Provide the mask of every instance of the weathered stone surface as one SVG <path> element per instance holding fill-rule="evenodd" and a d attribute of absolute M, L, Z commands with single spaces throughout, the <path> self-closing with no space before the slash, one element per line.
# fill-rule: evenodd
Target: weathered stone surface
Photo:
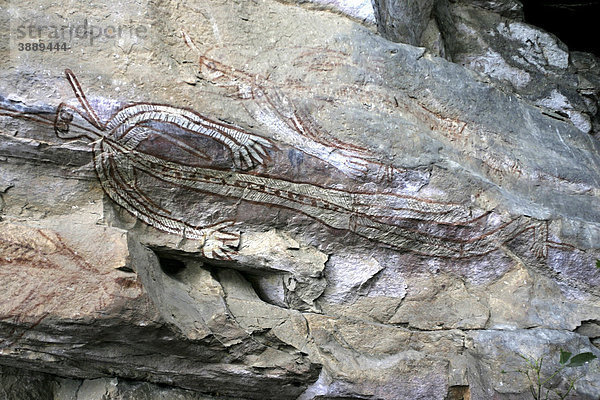
<path fill-rule="evenodd" d="M 435 12 L 446 47 L 446 54 L 451 60 L 490 77 L 495 83 L 517 93 L 530 100 L 551 116 L 560 119 L 568 120 L 585 133 L 596 133 L 591 120 L 597 120 L 597 96 L 591 96 L 585 92 L 585 83 L 580 81 L 581 68 L 570 58 L 567 47 L 556 37 L 540 29 L 523 22 L 519 10 L 519 4 L 512 2 L 497 2 L 494 6 L 459 2 L 439 1 Z"/>
<path fill-rule="evenodd" d="M 294 3 L 300 6 L 310 5 L 319 8 L 341 13 L 362 22 L 370 25 L 375 23 L 375 18 L 373 6 L 371 0 L 278 0 L 282 2 Z"/>
<path fill-rule="evenodd" d="M 513 0 L 491 1 L 454 1 L 442 0 L 426 2 L 399 2 L 382 0 L 374 2 L 378 29 L 384 37 L 394 41 L 425 47 L 430 54 L 444 57 L 490 78 L 493 83 L 507 91 L 516 93 L 531 101 L 549 115 L 560 120 L 569 121 L 582 131 L 596 135 L 598 131 L 598 62 L 593 54 L 574 52 L 570 55 L 566 46 L 557 37 L 523 21 L 522 3 Z"/>
<path fill-rule="evenodd" d="M 245 392 L 247 397 L 264 398 L 262 394 L 251 392 L 256 379 L 280 381 L 288 374 L 311 377 L 311 364 L 297 357 L 281 369 L 277 361 L 269 363 L 270 373 L 256 375 L 247 367 L 238 367 L 236 360 L 246 357 L 260 361 L 268 348 L 256 342 L 230 318 L 220 285 L 210 277 L 210 273 L 193 264 L 178 274 L 165 274 L 154 255 L 127 239 L 126 231 L 87 224 L 61 232 L 2 222 L 2 256 L 3 291 L 11 301 L 2 302 L 2 346 L 0 353 L 5 364 L 76 378 L 93 378 L 115 375 L 136 379 L 145 378 L 155 382 L 174 384 L 185 388 L 230 394 Z M 282 385 L 272 390 L 270 396 L 291 396 L 299 392 L 302 384 L 298 382 L 299 387 Z M 214 375 L 221 376 L 224 380 L 215 380 Z"/>
<path fill-rule="evenodd" d="M 239 264 L 246 266 L 246 270 L 251 273 L 260 274 L 262 270 L 266 275 L 255 275 L 252 280 L 260 294 L 270 301 L 282 306 L 305 310 L 314 310 L 314 301 L 321 296 L 326 286 L 326 281 L 322 276 L 328 256 L 311 246 L 303 246 L 287 234 L 274 231 L 263 233 L 250 234 L 245 237 L 239 248 Z"/>
<path fill-rule="evenodd" d="M 482 331 L 471 334 L 466 342 L 467 354 L 471 362 L 471 374 L 478 374 L 478 377 L 471 375 L 469 381 L 471 385 L 471 393 L 474 398 L 487 398 L 499 394 L 507 398 L 526 398 L 521 395 L 528 387 L 527 376 L 517 370 L 525 370 L 526 364 L 522 356 L 532 360 L 538 360 L 543 356 L 545 367 L 542 371 L 543 376 L 549 377 L 558 366 L 559 353 L 561 349 L 575 353 L 592 350 L 598 352 L 595 348 L 590 345 L 587 339 L 576 334 L 552 329 L 534 329 L 525 331 Z M 576 397 L 583 399 L 592 399 L 597 397 L 598 385 L 598 369 L 589 365 L 578 368 L 568 369 L 556 379 L 550 382 L 546 387 L 562 389 L 564 393 L 564 386 L 570 379 L 579 378 Z"/>
<path fill-rule="evenodd" d="M 5 400 L 24 400 L 33 398 L 42 400 L 49 399 L 53 399 L 54 384 L 51 376 L 43 374 L 39 374 L 24 370 L 20 370 L 3 366 L 0 369 L 0 399 Z"/>
<path fill-rule="evenodd" d="M 424 280 L 416 279 L 412 282 L 415 288 L 405 299 L 389 322 L 397 324 L 408 324 L 408 326 L 423 330 L 448 329 L 480 329 L 484 328 L 489 318 L 489 310 L 482 302 L 481 298 L 468 292 L 463 284 L 437 276 L 435 279 L 426 276 Z"/>
<path fill-rule="evenodd" d="M 157 400 L 167 398 L 177 400 L 211 400 L 216 398 L 212 396 L 206 396 L 193 391 L 158 385 L 147 382 L 134 382 L 116 378 L 101 378 L 86 380 L 81 380 L 58 378 L 51 375 L 12 368 L 4 367 L 0 370 L 0 399 L 5 400 L 55 399 L 66 400 L 83 400 L 96 399 L 119 400 Z"/>
<path fill-rule="evenodd" d="M 417 46 L 421 43 L 423 34 L 426 30 L 429 24 L 434 3 L 434 0 L 408 2 L 384 0 L 373 0 L 374 7 L 379 33 L 386 38 L 395 42 L 402 42 Z"/>
<path fill-rule="evenodd" d="M 100 37 L 93 43 L 71 38 L 71 50 L 51 53 L 19 52 L 14 41 L 3 52 L 0 73 L 0 283 L 0 361 L 3 383 L 16 397 L 51 389 L 55 398 L 199 398 L 290 399 L 369 398 L 373 399 L 524 398 L 529 394 L 526 380 L 516 373 L 523 354 L 534 359 L 547 354 L 548 368 L 556 364 L 558 350 L 598 351 L 600 227 L 600 147 L 595 136 L 599 81 L 596 57 L 572 53 L 554 37 L 523 22 L 518 1 L 420 2 L 394 30 L 401 39 L 426 48 L 394 43 L 379 35 L 358 10 L 366 5 L 333 1 L 197 2 L 129 1 L 118 5 L 47 5 L 46 21 L 79 23 L 79 8 L 90 24 L 125 24 L 146 29 L 146 36 Z M 589 399 L 599 396 L 597 360 L 550 383 L 558 386 L 577 374 L 576 396 Z M 38 5 L 14 3 L 3 6 L 14 21 L 2 29 L 16 33 L 23 14 L 38 18 Z M 15 386 L 15 375 L 32 374 L 31 385 Z"/>

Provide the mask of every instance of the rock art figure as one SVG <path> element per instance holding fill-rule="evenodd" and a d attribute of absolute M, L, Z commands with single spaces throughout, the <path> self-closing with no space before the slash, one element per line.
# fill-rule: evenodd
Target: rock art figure
<path fill-rule="evenodd" d="M 203 252 L 206 257 L 228 259 L 239 242 L 239 234 L 226 231 L 236 223 L 232 219 L 208 226 L 199 227 L 172 216 L 170 211 L 153 202 L 137 184 L 138 173 L 147 174 L 167 183 L 189 190 L 231 198 L 271 207 L 281 207 L 307 215 L 334 229 L 346 230 L 394 249 L 435 257 L 464 258 L 485 255 L 526 231 L 534 231 L 533 249 L 540 257 L 545 254 L 547 223 L 523 216 L 507 221 L 501 221 L 496 214 L 484 211 L 475 216 L 469 208 L 459 204 L 434 201 L 396 194 L 372 192 L 353 192 L 259 174 L 249 170 L 260 164 L 269 163 L 269 154 L 278 150 L 271 140 L 246 131 L 239 127 L 211 120 L 191 110 L 161 104 L 139 103 L 124 106 L 105 122 L 101 121 L 84 94 L 74 74 L 66 69 L 66 76 L 81 107 L 73 107 L 63 103 L 56 109 L 55 132 L 62 139 L 86 138 L 92 141 L 95 168 L 102 186 L 109 197 L 144 222 L 161 230 L 191 239 L 204 241 Z M 172 161 L 144 150 L 142 145 L 156 135 L 168 140 L 172 145 L 197 157 L 206 159 L 211 156 L 184 140 L 182 132 L 205 136 L 219 143 L 232 154 L 233 164 L 229 170 L 188 165 Z"/>
<path fill-rule="evenodd" d="M 532 251 L 538 256 L 546 256 L 548 222 L 522 216 L 505 221 L 493 212 L 475 211 L 461 204 L 437 201 L 392 193 L 346 190 L 277 176 L 269 164 L 279 142 L 251 133 L 237 126 L 209 119 L 189 109 L 154 103 L 134 103 L 121 108 L 103 122 L 86 97 L 73 72 L 67 69 L 65 74 L 79 104 L 78 108 L 62 102 L 56 110 L 53 121 L 30 112 L 1 107 L 0 114 L 53 126 L 57 137 L 64 139 L 85 139 L 91 142 L 96 173 L 105 192 L 111 199 L 142 221 L 160 230 L 189 239 L 201 241 L 203 254 L 208 258 L 230 259 L 239 243 L 239 234 L 231 229 L 238 221 L 230 219 L 203 226 L 197 226 L 158 203 L 138 184 L 140 175 L 150 176 L 163 183 L 186 190 L 272 207 L 283 208 L 306 215 L 333 229 L 348 231 L 392 249 L 412 252 L 423 256 L 456 259 L 484 256 L 525 232 L 533 233 Z M 231 162 L 228 169 L 211 166 L 212 155 L 188 138 L 196 136 L 210 140 L 229 153 Z M 208 166 L 198 166 L 164 156 L 158 151 L 150 151 L 157 138 L 193 158 L 209 162 Z M 304 154 L 311 154 L 315 148 L 311 143 L 305 150 L 304 144 L 311 142 L 320 143 L 311 135 L 306 141 L 292 140 L 286 144 Z M 339 172 L 347 172 L 348 163 L 325 159 L 325 163 L 335 166 Z M 343 156 L 359 153 L 356 147 L 343 148 L 344 143 L 336 142 Z M 298 128 L 292 135 L 302 137 L 306 132 Z M 317 158 L 326 158 L 326 154 L 312 154 Z M 266 173 L 255 171 L 259 165 Z"/>
<path fill-rule="evenodd" d="M 265 79 L 259 76 L 254 76 L 226 65 L 201 53 L 187 33 L 182 31 L 185 43 L 198 54 L 198 64 L 200 74 L 212 83 L 228 90 L 238 99 L 244 100 L 244 106 L 251 117 L 265 126 L 269 127 L 275 140 L 284 142 L 301 149 L 305 153 L 318 158 L 331 165 L 350 177 L 392 181 L 395 175 L 403 172 L 392 166 L 381 163 L 369 150 L 352 144 L 343 142 L 333 137 L 318 126 L 308 113 L 301 111 L 297 105 L 276 87 L 267 84 Z"/>

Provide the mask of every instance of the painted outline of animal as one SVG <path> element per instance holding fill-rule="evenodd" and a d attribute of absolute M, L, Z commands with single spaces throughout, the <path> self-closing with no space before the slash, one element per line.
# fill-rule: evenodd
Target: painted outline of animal
<path fill-rule="evenodd" d="M 266 79 L 229 66 L 208 56 L 200 51 L 187 33 L 182 28 L 181 33 L 186 45 L 198 55 L 199 71 L 203 77 L 216 86 L 234 90 L 236 98 L 244 101 L 244 108 L 252 118 L 270 128 L 274 139 L 292 146 L 302 148 L 305 153 L 318 158 L 330 164 L 349 177 L 370 179 L 380 181 L 384 180 L 392 181 L 395 175 L 406 172 L 388 164 L 381 163 L 368 149 L 342 141 L 329 134 L 316 123 L 306 111 L 301 111 L 298 106 L 277 87 L 267 84 Z"/>
<path fill-rule="evenodd" d="M 148 137 L 148 132 L 154 128 L 146 124 L 151 121 L 158 121 L 174 125 L 181 129 L 207 136 L 221 143 L 229 149 L 233 156 L 236 168 L 252 168 L 268 158 L 267 149 L 272 147 L 271 141 L 259 136 L 253 135 L 236 126 L 208 119 L 189 109 L 172 107 L 168 105 L 153 103 L 138 103 L 126 106 L 120 109 L 104 123 L 100 121 L 99 117 L 86 98 L 77 79 L 71 70 L 67 69 L 65 74 L 84 112 L 83 113 L 73 107 L 63 103 L 58 107 L 56 122 L 56 133 L 61 138 L 79 138 L 87 135 L 86 133 L 98 134 L 89 130 L 85 132 L 79 131 L 69 132 L 70 125 L 69 115 L 78 114 L 95 128 L 103 133 L 98 137 L 112 136 L 126 147 L 135 148 L 142 141 Z M 175 145 L 201 158 L 207 159 L 209 157 L 198 149 L 192 148 L 164 131 L 164 137 L 169 139 Z M 81 126 L 71 125 L 82 130 Z"/>
<path fill-rule="evenodd" d="M 56 111 L 55 129 L 58 137 L 68 139 L 85 137 L 92 140 L 95 168 L 103 188 L 109 197 L 144 222 L 161 230 L 195 240 L 202 240 L 204 255 L 209 258 L 230 259 L 239 241 L 239 234 L 225 231 L 236 222 L 229 220 L 205 227 L 194 226 L 172 216 L 170 211 L 153 202 L 137 185 L 136 174 L 142 172 L 163 181 L 188 190 L 236 199 L 267 206 L 285 208 L 302 213 L 332 228 L 348 231 L 397 250 L 408 251 L 427 256 L 457 259 L 486 255 L 508 241 L 528 231 L 534 231 L 532 248 L 538 256 L 546 256 L 547 223 L 523 216 L 502 223 L 494 222 L 493 214 L 486 211 L 473 218 L 469 209 L 459 204 L 434 201 L 396 194 L 353 192 L 259 175 L 237 170 L 231 171 L 180 164 L 140 151 L 137 147 L 151 134 L 165 134 L 174 145 L 199 157 L 209 156 L 184 142 L 172 132 L 155 132 L 146 124 L 153 120 L 171 124 L 179 129 L 193 132 L 216 140 L 234 153 L 246 148 L 253 163 L 267 161 L 267 149 L 275 152 L 275 147 L 270 140 L 229 125 L 218 123 L 192 111 L 161 104 L 137 103 L 123 107 L 105 123 L 101 121 L 85 96 L 75 76 L 69 69 L 64 72 L 83 111 L 62 102 Z"/>

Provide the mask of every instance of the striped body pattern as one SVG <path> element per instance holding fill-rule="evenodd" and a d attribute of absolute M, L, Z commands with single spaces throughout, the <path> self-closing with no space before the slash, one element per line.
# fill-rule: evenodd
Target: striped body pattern
<path fill-rule="evenodd" d="M 346 190 L 281 178 L 252 171 L 258 164 L 266 167 L 277 147 L 272 140 L 249 132 L 237 126 L 212 120 L 191 110 L 162 104 L 138 103 L 123 107 L 103 124 L 87 100 L 73 73 L 69 69 L 65 73 L 81 106 L 76 108 L 63 103 L 56 112 L 55 131 L 59 137 L 67 139 L 86 137 L 92 141 L 95 168 L 103 189 L 110 198 L 145 223 L 166 232 L 202 242 L 204 255 L 209 258 L 230 259 L 239 243 L 239 234 L 231 231 L 237 220 L 227 220 L 208 226 L 197 226 L 180 217 L 175 217 L 171 211 L 153 200 L 138 183 L 138 175 L 143 174 L 184 190 L 224 197 L 269 207 L 288 209 L 305 215 L 333 229 L 349 231 L 361 237 L 399 251 L 409 251 L 420 255 L 452 259 L 461 259 L 486 255 L 525 232 L 533 232 L 533 250 L 539 256 L 546 256 L 547 222 L 522 216 L 503 222 L 496 213 L 482 211 L 474 215 L 473 210 L 463 205 L 383 192 L 365 192 Z M 205 137 L 217 142 L 231 153 L 231 170 L 184 164 L 145 151 L 142 145 L 152 136 L 158 136 L 177 148 L 198 158 L 210 159 L 209 154 L 185 140 L 182 132 Z M 301 142 L 286 143 L 302 153 Z M 344 173 L 343 165 L 338 171 Z"/>

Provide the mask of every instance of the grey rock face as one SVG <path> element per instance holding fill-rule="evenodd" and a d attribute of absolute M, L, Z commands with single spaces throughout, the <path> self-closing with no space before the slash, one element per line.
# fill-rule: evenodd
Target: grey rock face
<path fill-rule="evenodd" d="M 37 399 L 53 399 L 54 383 L 52 377 L 44 374 L 37 374 L 30 371 L 19 370 L 2 366 L 0 370 L 0 399 L 4 400 Z"/>
<path fill-rule="evenodd" d="M 301 6 L 309 5 L 313 7 L 343 14 L 366 24 L 370 25 L 375 23 L 375 13 L 371 0 L 278 0 L 280 1 L 295 4 Z"/>
<path fill-rule="evenodd" d="M 407 2 L 383 1 L 374 3 L 379 29 L 383 36 L 391 40 L 424 47 L 432 54 L 443 57 L 489 77 L 494 84 L 506 91 L 518 94 L 543 110 L 552 117 L 570 122 L 583 132 L 597 134 L 598 107 L 597 82 L 599 71 L 594 55 L 574 52 L 571 56 L 566 46 L 558 38 L 538 28 L 523 22 L 522 5 L 519 1 L 454 1 L 440 0 L 435 2 Z"/>
<path fill-rule="evenodd" d="M 389 41 L 361 22 L 326 7 L 288 2 L 132 2 L 84 7 L 90 26 L 105 18 L 132 25 L 136 34 L 115 39 L 100 35 L 94 45 L 70 38 L 71 49 L 47 53 L 18 51 L 18 42 L 10 42 L 0 72 L 0 248 L 0 365 L 7 399 L 45 391 L 60 399 L 106 398 L 309 399 L 348 398 L 390 399 L 527 398 L 529 391 L 527 380 L 516 372 L 524 355 L 533 359 L 544 356 L 548 370 L 557 365 L 559 349 L 598 354 L 600 203 L 600 145 L 584 128 L 598 97 L 596 59 L 583 54 L 571 54 L 553 37 L 519 21 L 519 3 L 487 2 L 416 5 L 396 31 L 416 44 L 430 43 L 429 50 Z M 595 361 L 549 382 L 556 389 L 576 377 L 575 396 L 592 399 L 600 394 L 598 365 Z M 38 16 L 36 5 L 7 4 L 6 10 L 16 21 L 2 28 L 17 37 L 21 15 Z M 48 6 L 48 14 L 79 23 L 72 4 Z M 26 385 L 14 383 L 21 373 L 32 377 Z"/>
<path fill-rule="evenodd" d="M 449 3 L 439 5 L 438 11 L 441 29 L 447 45 L 447 54 L 453 61 L 490 77 L 501 85 L 510 85 L 511 89 L 531 100 L 537 105 L 545 108 L 569 120 L 583 132 L 591 132 L 590 115 L 595 115 L 586 105 L 578 89 L 576 68 L 569 67 L 569 55 L 567 47 L 555 37 L 518 19 L 507 19 L 496 11 L 459 3 L 455 4 Z"/>
<path fill-rule="evenodd" d="M 410 44 L 415 46 L 420 44 L 423 34 L 428 26 L 433 8 L 434 0 L 407 2 L 388 0 L 373 0 L 374 7 L 379 33 L 386 38 L 395 42 L 401 42 Z"/>
<path fill-rule="evenodd" d="M 58 378 L 41 372 L 37 373 L 13 368 L 3 367 L 0 376 L 1 391 L 0 396 L 3 400 L 34 399 L 86 400 L 91 399 L 128 400 L 157 400 L 165 398 L 179 400 L 211 400 L 216 397 L 202 395 L 192 391 L 162 386 L 146 382 L 134 382 L 116 378 L 101 378 L 86 380 L 82 380 Z"/>

